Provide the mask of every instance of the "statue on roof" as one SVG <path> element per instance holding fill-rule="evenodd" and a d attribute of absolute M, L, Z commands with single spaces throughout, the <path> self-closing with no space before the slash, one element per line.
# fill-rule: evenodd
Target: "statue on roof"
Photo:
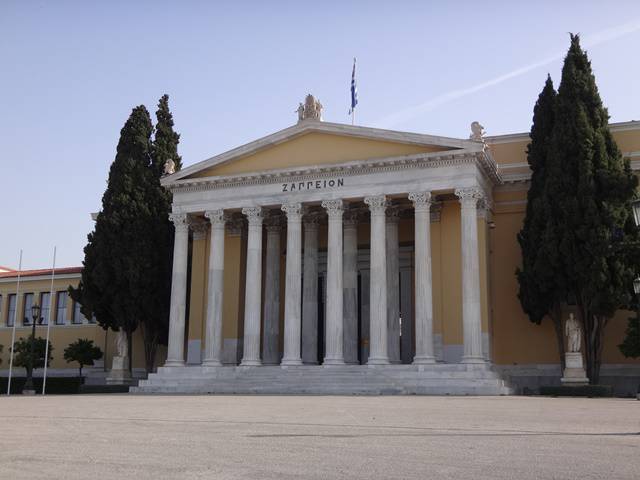
<path fill-rule="evenodd" d="M 482 142 L 484 143 L 485 141 L 484 137 L 485 133 L 485 129 L 484 128 L 478 121 L 475 121 L 471 123 L 471 132 L 472 132 L 469 138 L 472 140 Z"/>
<path fill-rule="evenodd" d="M 164 175 L 170 175 L 175 173 L 175 163 L 173 159 L 170 158 L 165 162 L 164 167 Z"/>
<path fill-rule="evenodd" d="M 319 100 L 317 100 L 312 94 L 308 94 L 305 99 L 304 104 L 300 103 L 298 108 L 296 111 L 298 114 L 298 122 L 305 120 L 311 120 L 322 121 L 322 111 L 323 107 Z"/>

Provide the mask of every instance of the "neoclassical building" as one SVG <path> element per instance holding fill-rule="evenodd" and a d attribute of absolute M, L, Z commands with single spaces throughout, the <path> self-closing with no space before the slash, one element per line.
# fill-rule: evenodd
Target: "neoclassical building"
<path fill-rule="evenodd" d="M 515 387 L 557 382 L 561 374 L 552 324 L 531 325 L 518 304 L 515 271 L 521 258 L 516 236 L 523 219 L 530 173 L 526 161 L 527 134 L 484 137 L 481 125 L 474 122 L 469 140 L 323 122 L 320 103 L 309 97 L 294 126 L 203 161 L 165 177 L 162 184 L 173 193 L 172 221 L 176 225 L 168 353 L 164 367 L 141 383 L 136 391 L 307 393 L 512 393 Z M 637 365 L 621 356 L 616 347 L 627 321 L 623 311 L 608 327 L 603 379 L 610 375 L 618 384 L 638 373 Z M 616 141 L 635 166 L 640 157 L 640 121 L 611 125 Z"/>

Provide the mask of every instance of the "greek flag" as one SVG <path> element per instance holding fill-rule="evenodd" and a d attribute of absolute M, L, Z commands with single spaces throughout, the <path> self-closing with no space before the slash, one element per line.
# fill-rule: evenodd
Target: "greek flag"
<path fill-rule="evenodd" d="M 353 113 L 358 102 L 357 95 L 357 88 L 355 76 L 356 68 L 356 58 L 354 58 L 353 68 L 352 72 L 351 89 L 351 107 L 349 111 L 349 115 Z"/>

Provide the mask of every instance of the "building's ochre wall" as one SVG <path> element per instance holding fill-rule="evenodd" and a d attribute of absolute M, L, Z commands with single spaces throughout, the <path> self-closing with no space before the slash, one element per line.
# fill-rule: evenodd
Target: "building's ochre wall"
<path fill-rule="evenodd" d="M 503 166 L 509 164 L 526 164 L 527 160 L 526 155 L 526 149 L 529 142 L 528 137 L 522 138 L 519 136 L 513 141 L 504 142 L 500 141 L 497 143 L 489 139 L 490 151 L 493 157 L 498 164 Z M 640 151 L 640 135 L 637 129 L 633 129 L 618 128 L 614 125 L 611 129 L 612 134 L 621 152 L 626 153 L 636 152 Z"/>
<path fill-rule="evenodd" d="M 80 338 L 85 338 L 93 341 L 103 352 L 107 367 L 110 367 L 115 350 L 115 332 L 107 332 L 107 341 L 105 345 L 105 331 L 96 324 L 88 324 L 85 319 L 82 324 L 72 324 L 74 301 L 67 295 L 65 325 L 56 324 L 58 292 L 66 291 L 69 285 L 77 287 L 79 280 L 79 275 L 72 278 L 62 277 L 53 280 L 54 299 L 53 312 L 50 316 L 50 337 L 53 359 L 48 368 L 77 370 L 78 366 L 75 362 L 67 363 L 64 359 L 64 351 L 67 346 Z M 34 293 L 34 303 L 40 304 L 42 293 L 49 293 L 51 289 L 51 278 L 45 275 L 37 278 L 29 277 L 22 277 L 20 288 L 20 294 L 17 299 L 16 340 L 28 337 L 31 333 L 31 326 L 23 326 L 23 318 L 31 313 L 24 311 L 24 295 L 28 293 Z M 7 326 L 8 314 L 8 295 L 16 293 L 17 281 L 13 281 L 0 283 L 0 343 L 3 347 L 0 357 L 0 370 L 8 370 L 9 366 L 12 328 Z M 132 358 L 134 368 L 144 368 L 144 346 L 141 333 L 137 330 L 133 336 Z M 36 325 L 36 336 L 46 338 L 47 329 L 46 325 Z M 161 348 L 159 357 L 163 362 L 162 355 L 165 349 Z M 41 374 L 38 369 L 35 374 Z"/>
<path fill-rule="evenodd" d="M 357 160 L 397 156 L 436 151 L 449 150 L 449 147 L 435 146 L 428 146 L 376 140 L 316 132 L 311 132 L 279 144 L 267 147 L 259 152 L 201 171 L 188 178 L 194 178 L 265 171 L 290 167 L 340 163 Z"/>

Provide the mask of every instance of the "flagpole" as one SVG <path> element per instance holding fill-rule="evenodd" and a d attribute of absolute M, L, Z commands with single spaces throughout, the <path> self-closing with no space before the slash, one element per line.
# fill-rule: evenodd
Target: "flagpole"
<path fill-rule="evenodd" d="M 49 349 L 50 328 L 53 315 L 52 316 L 54 305 L 54 282 L 55 276 L 56 256 L 57 248 L 58 247 L 54 246 L 53 257 L 53 261 L 51 277 L 50 296 L 50 300 L 49 313 L 47 321 L 46 346 L 45 347 L 44 368 L 42 390 L 42 395 L 45 395 L 46 382 L 47 374 L 47 369 Z"/>
<path fill-rule="evenodd" d="M 23 251 L 21 248 L 19 256 L 19 262 L 17 282 L 15 301 L 14 317 L 13 321 L 12 334 L 12 338 L 10 348 L 11 353 L 10 358 L 9 372 L 7 388 L 7 394 L 9 397 L 10 393 L 12 376 L 12 372 L 14 353 L 15 337 L 17 320 L 18 304 L 18 300 L 20 289 L 20 285 L 22 266 Z"/>

